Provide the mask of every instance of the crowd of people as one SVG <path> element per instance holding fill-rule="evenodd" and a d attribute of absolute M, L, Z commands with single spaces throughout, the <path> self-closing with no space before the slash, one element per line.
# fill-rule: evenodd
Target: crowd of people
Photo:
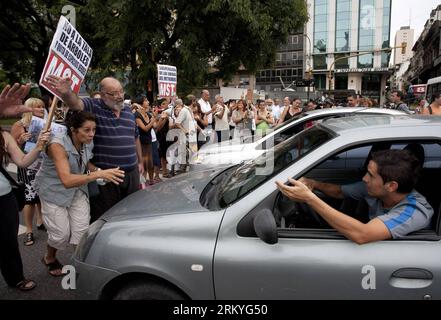
<path fill-rule="evenodd" d="M 24 291 L 33 289 L 37 284 L 25 277 L 17 239 L 19 220 L 19 208 L 12 188 L 13 184 L 4 169 L 8 161 L 18 166 L 17 178 L 25 184 L 25 204 L 23 211 L 26 228 L 24 244 L 31 247 L 34 243 L 33 220 L 35 215 L 37 228 L 48 233 L 47 250 L 41 260 L 52 276 L 61 276 L 63 266 L 58 260 L 56 254 L 70 244 L 76 246 L 89 225 L 115 204 L 139 189 L 145 179 L 145 188 L 188 170 L 190 157 L 206 143 L 218 143 L 232 139 L 242 140 L 255 134 L 263 135 L 302 112 L 340 106 L 329 98 L 307 101 L 303 106 L 301 98 L 267 99 L 254 102 L 242 98 L 225 102 L 221 95 L 216 95 L 212 104 L 209 91 L 203 90 L 198 98 L 192 94 L 182 98 L 163 98 L 151 103 L 146 96 L 127 97 L 120 82 L 112 77 L 104 78 L 99 84 L 98 90 L 86 98 L 80 98 L 71 89 L 69 80 L 54 76 L 48 76 L 47 80 L 59 93 L 63 101 L 56 119 L 67 127 L 65 133 L 56 136 L 49 131 L 41 130 L 34 144 L 28 143 L 32 136 L 29 127 L 32 117 L 46 118 L 51 101 L 50 97 L 28 99 L 23 103 L 29 92 L 30 85 L 5 86 L 0 96 L 0 117 L 22 117 L 11 127 L 11 133 L 0 130 L 0 161 L 3 169 L 0 175 L 0 262 L 1 272 L 8 285 Z M 356 95 L 348 95 L 345 107 L 374 107 L 379 105 L 376 101 Z M 441 115 L 441 94 L 436 94 L 431 105 L 422 106 L 420 114 Z M 409 108 L 402 102 L 404 94 L 395 90 L 390 96 L 395 108 L 409 113 Z"/>

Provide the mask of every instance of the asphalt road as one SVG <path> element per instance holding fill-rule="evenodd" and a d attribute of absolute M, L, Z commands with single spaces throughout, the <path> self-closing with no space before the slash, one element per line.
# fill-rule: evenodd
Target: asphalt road
<path fill-rule="evenodd" d="M 18 239 L 23 265 L 25 277 L 34 280 L 37 284 L 36 288 L 28 292 L 23 292 L 19 290 L 8 287 L 1 275 L 0 278 L 0 300 L 24 300 L 70 300 L 77 299 L 75 290 L 64 290 L 61 285 L 62 277 L 54 277 L 50 275 L 47 269 L 41 261 L 46 249 L 47 233 L 39 230 L 34 225 L 34 233 L 35 241 L 33 246 L 24 246 L 24 230 L 23 214 L 20 213 L 20 227 Z M 60 251 L 57 255 L 59 261 L 64 265 L 69 264 L 70 258 L 74 252 L 73 247 L 69 247 L 66 251 Z M 12 165 L 8 169 L 15 179 L 14 169 Z"/>

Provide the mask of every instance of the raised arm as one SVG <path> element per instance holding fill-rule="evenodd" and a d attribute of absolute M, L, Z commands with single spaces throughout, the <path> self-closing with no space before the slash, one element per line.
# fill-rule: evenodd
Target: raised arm
<path fill-rule="evenodd" d="M 50 136 L 50 132 L 40 132 L 36 147 L 27 154 L 24 154 L 22 150 L 18 146 L 14 138 L 7 132 L 2 132 L 4 138 L 7 152 L 10 156 L 13 163 L 22 168 L 27 167 L 33 163 L 38 157 L 40 152 L 44 149 L 45 144 L 49 141 Z"/>
<path fill-rule="evenodd" d="M 31 112 L 32 108 L 23 105 L 23 101 L 26 97 L 30 90 L 30 84 L 22 85 L 15 83 L 12 87 L 8 85 L 3 89 L 0 95 L 0 118 L 2 117 L 6 118 L 16 116 L 26 112 Z"/>
<path fill-rule="evenodd" d="M 78 96 L 78 95 L 73 92 L 71 88 L 71 82 L 69 78 L 63 78 L 53 75 L 49 75 L 47 78 L 48 83 L 52 85 L 59 93 L 64 103 L 72 110 L 76 111 L 80 111 L 84 109 L 84 104 L 82 100 Z"/>

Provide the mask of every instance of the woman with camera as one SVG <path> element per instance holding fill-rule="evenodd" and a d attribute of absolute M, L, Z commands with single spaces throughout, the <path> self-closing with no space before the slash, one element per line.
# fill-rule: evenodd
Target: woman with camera
<path fill-rule="evenodd" d="M 254 118 L 254 114 L 251 108 L 248 109 L 245 107 L 246 103 L 244 100 L 238 100 L 236 104 L 236 110 L 234 110 L 232 116 L 232 121 L 236 124 L 235 128 L 234 137 L 240 139 L 240 142 L 243 142 L 244 137 L 252 135 L 252 123 Z"/>
<path fill-rule="evenodd" d="M 264 100 L 259 100 L 258 103 L 258 109 L 255 118 L 256 125 L 256 129 L 261 132 L 262 136 L 266 135 L 268 129 L 270 129 L 274 124 L 275 123 L 272 115 L 267 109 L 267 107 Z"/>

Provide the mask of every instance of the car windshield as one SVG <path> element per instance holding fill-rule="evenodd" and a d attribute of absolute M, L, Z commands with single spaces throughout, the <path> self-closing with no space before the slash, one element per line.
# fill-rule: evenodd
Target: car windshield
<path fill-rule="evenodd" d="M 210 182 L 201 195 L 201 204 L 211 210 L 218 210 L 227 207 L 247 194 L 269 179 L 283 170 L 290 165 L 333 138 L 333 133 L 319 126 L 315 126 L 298 134 L 290 138 L 253 160 L 231 167 L 224 171 Z"/>

